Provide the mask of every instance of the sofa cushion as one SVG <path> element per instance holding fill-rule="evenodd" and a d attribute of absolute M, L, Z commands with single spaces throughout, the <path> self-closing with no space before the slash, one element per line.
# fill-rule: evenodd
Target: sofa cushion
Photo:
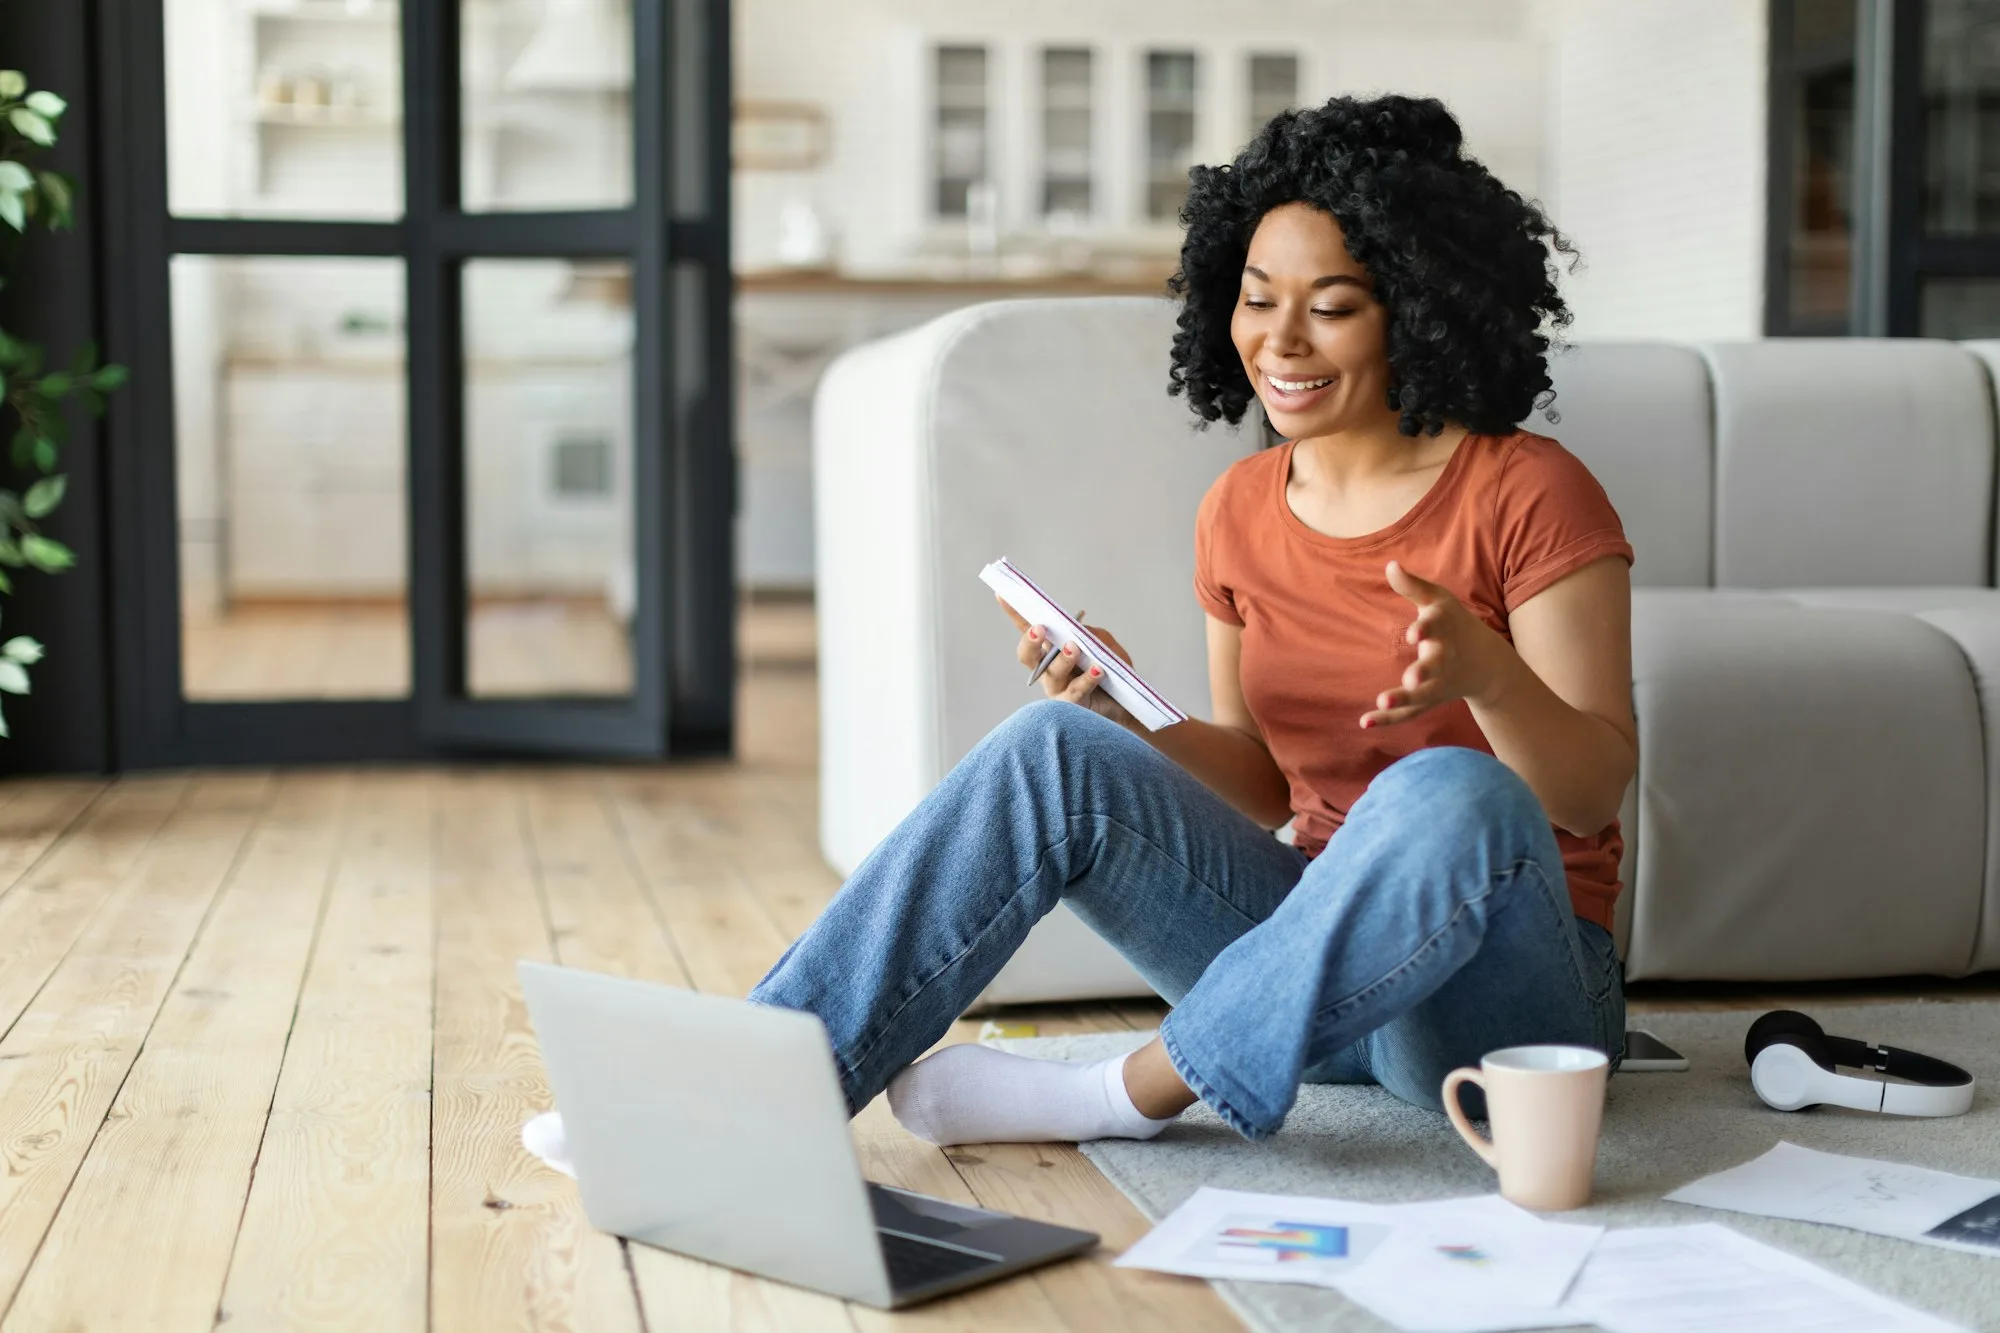
<path fill-rule="evenodd" d="M 1987 821 L 1983 901 L 1978 930 L 1966 970 L 1976 972 L 2000 969 L 2000 615 L 1989 609 L 1950 607 L 1924 611 L 1920 618 L 1952 637 L 1965 655 L 1974 680 L 1984 721 L 1987 783 Z"/>
<path fill-rule="evenodd" d="M 1973 356 L 1953 343 L 1910 339 L 1781 339 L 1705 346 L 1713 384 L 1716 426 L 1715 579 L 1718 586 L 1765 587 L 1809 584 L 1827 586 L 1983 585 L 1988 581 L 1993 472 L 1992 414 L 1985 377 Z"/>
<path fill-rule="evenodd" d="M 1996 437 L 2000 437 L 2000 340 L 1983 339 L 1966 341 L 1959 344 L 1980 363 L 1993 394 L 1989 396 L 1989 404 L 1995 406 Z M 2000 548 L 1995 548 L 1992 581 L 2000 584 Z"/>
<path fill-rule="evenodd" d="M 1812 587 L 1771 589 L 1773 593 L 1803 605 L 1858 610 L 1870 610 L 1916 615 L 1945 610 L 1960 610 L 2000 616 L 2000 589 L 1977 587 L 1926 586 L 1902 588 L 1844 588 Z"/>
<path fill-rule="evenodd" d="M 1969 971 L 2000 969 L 2000 589 L 1951 588 L 1881 589 L 1783 589 L 1784 596 L 1800 603 L 1914 615 L 1949 636 L 1963 653 L 1974 682 L 1983 721 L 1987 782 L 1987 828 L 1982 915 L 1976 939 L 1970 943 Z"/>
<path fill-rule="evenodd" d="M 1634 586 L 1706 586 L 1711 583 L 1713 442 L 1708 374 L 1700 355 L 1691 348 L 1663 344 L 1605 343 L 1573 346 L 1550 358 L 1556 422 L 1532 413 L 1523 428 L 1554 437 L 1586 464 L 1611 498 L 1637 555 L 1631 573 Z"/>
<path fill-rule="evenodd" d="M 1625 868 L 1632 894 L 1628 974 L 1636 979 L 1824 979 L 1966 971 L 1980 922 L 1987 819 L 1982 731 L 1972 675 L 1957 641 L 1914 615 L 1805 605 L 1777 595 L 1637 591 L 1634 598 L 1634 685 L 1640 729 L 1636 854 Z"/>

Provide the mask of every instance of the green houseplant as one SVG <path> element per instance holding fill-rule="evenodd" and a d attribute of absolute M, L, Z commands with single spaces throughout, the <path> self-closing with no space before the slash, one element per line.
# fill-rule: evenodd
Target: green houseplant
<path fill-rule="evenodd" d="M 42 524 L 65 497 L 66 476 L 57 470 L 66 436 L 64 405 L 73 398 L 95 414 L 103 411 L 104 397 L 124 382 L 124 367 L 98 364 L 95 346 L 85 344 L 63 369 L 48 367 L 41 347 L 0 327 L 0 428 L 11 435 L 12 474 L 0 487 L 0 596 L 12 592 L 14 571 L 26 568 L 55 574 L 74 565 L 74 552 L 42 531 Z M 0 70 L 0 225 L 0 284 L 16 263 L 23 238 L 34 224 L 55 232 L 72 226 L 74 187 L 70 178 L 37 164 L 55 141 L 65 102 L 51 91 L 32 90 L 21 71 Z M 32 637 L 17 634 L 0 641 L 0 692 L 25 695 L 30 687 L 28 668 L 42 659 L 44 647 Z M 0 738 L 8 735 L 4 712 L 0 712 Z"/>

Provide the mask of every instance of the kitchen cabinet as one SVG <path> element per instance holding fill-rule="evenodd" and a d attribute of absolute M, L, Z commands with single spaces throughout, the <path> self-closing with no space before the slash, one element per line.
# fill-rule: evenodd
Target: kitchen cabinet
<path fill-rule="evenodd" d="M 225 595 L 231 599 L 400 599 L 406 581 L 407 515 L 402 362 L 230 361 L 222 383 Z M 474 362 L 468 374 L 466 494 L 470 591 L 474 599 L 561 596 L 602 598 L 620 618 L 631 610 L 630 383 L 622 362 Z"/>
<path fill-rule="evenodd" d="M 401 598 L 406 585 L 405 412 L 401 363 L 300 362 L 226 363 L 223 388 L 222 470 L 228 499 L 222 548 L 228 598 Z"/>

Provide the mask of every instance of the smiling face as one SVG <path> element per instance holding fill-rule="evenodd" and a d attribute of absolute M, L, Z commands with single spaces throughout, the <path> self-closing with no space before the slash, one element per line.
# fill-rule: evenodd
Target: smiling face
<path fill-rule="evenodd" d="M 1386 352 L 1387 308 L 1375 300 L 1366 270 L 1349 255 L 1341 228 L 1333 216 L 1304 203 L 1291 203 L 1272 209 L 1261 220 L 1249 244 L 1239 297 L 1231 318 L 1231 336 L 1252 385 L 1279 433 L 1293 439 L 1312 438 L 1359 430 L 1393 430 L 1398 414 L 1387 405 L 1389 370 Z"/>

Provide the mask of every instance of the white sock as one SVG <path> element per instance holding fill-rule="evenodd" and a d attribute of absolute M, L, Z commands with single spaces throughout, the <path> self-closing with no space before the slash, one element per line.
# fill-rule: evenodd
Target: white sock
<path fill-rule="evenodd" d="M 574 1178 L 575 1172 L 569 1153 L 563 1121 L 559 1112 L 552 1111 L 534 1117 L 522 1126 L 521 1139 L 526 1150 L 552 1168 Z"/>
<path fill-rule="evenodd" d="M 901 1072 L 886 1090 L 893 1115 L 912 1134 L 938 1145 L 997 1142 L 1082 1141 L 1111 1137 L 1145 1139 L 1157 1135 L 1175 1118 L 1151 1119 L 1138 1111 L 1125 1087 L 1122 1071 L 1126 1055 L 1091 1063 L 1032 1059 L 973 1044 L 948 1046 Z"/>

